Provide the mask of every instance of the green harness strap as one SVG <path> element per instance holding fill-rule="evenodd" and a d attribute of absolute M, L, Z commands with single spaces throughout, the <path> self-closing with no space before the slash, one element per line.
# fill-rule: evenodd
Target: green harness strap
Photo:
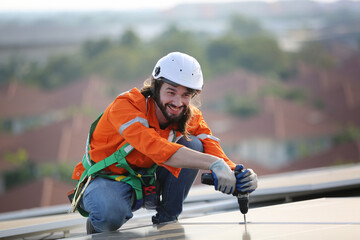
<path fill-rule="evenodd" d="M 86 153 L 84 155 L 82 162 L 85 170 L 81 176 L 76 188 L 77 189 L 79 188 L 80 184 L 84 184 L 84 180 L 89 177 L 94 178 L 97 176 L 106 178 L 127 183 L 132 186 L 135 191 L 137 200 L 141 200 L 143 198 L 143 194 L 142 185 L 154 185 L 155 180 L 154 174 L 158 165 L 155 164 L 151 167 L 147 169 L 147 174 L 143 175 L 136 172 L 130 167 L 125 158 L 134 148 L 127 142 L 125 145 L 108 157 L 96 163 L 92 161 L 89 154 L 90 146 L 90 140 L 93 133 L 99 121 L 103 114 L 101 114 L 91 125 L 87 141 Z M 117 167 L 125 169 L 129 173 L 122 175 L 111 175 L 102 173 L 103 169 L 112 165 L 116 164 Z M 87 217 L 88 213 L 79 206 L 77 206 L 77 209 L 81 215 Z M 151 177 L 147 184 L 143 181 L 142 177 Z"/>

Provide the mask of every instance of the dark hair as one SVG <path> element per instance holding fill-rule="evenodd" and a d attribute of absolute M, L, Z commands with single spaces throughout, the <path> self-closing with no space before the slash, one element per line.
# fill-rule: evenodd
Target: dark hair
<path fill-rule="evenodd" d="M 152 76 L 145 80 L 142 88 L 140 91 L 145 98 L 150 97 L 152 97 L 155 101 L 155 102 L 159 101 L 160 89 L 164 82 L 164 81 L 159 80 L 155 79 Z M 189 140 L 188 135 L 189 137 L 189 131 L 188 133 L 187 129 L 189 125 L 189 121 L 193 115 L 193 111 L 196 107 L 191 102 L 189 106 L 186 109 L 186 111 L 182 118 L 178 121 L 177 122 L 177 130 Z M 198 106 L 200 106 L 200 100 L 196 97 L 196 101 Z M 195 98 L 194 97 L 199 95 L 200 91 L 196 91 L 193 98 Z"/>

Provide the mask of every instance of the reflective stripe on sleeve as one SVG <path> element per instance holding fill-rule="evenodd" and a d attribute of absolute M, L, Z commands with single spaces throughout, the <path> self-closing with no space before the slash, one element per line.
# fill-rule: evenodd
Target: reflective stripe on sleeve
<path fill-rule="evenodd" d="M 220 142 L 220 139 L 214 136 L 206 134 L 200 134 L 196 136 L 198 137 L 198 138 L 203 140 L 207 138 L 209 138 L 218 142 Z"/>
<path fill-rule="evenodd" d="M 119 96 L 123 96 L 125 94 L 130 92 L 132 90 L 127 90 L 129 91 L 126 91 L 118 95 Z"/>
<path fill-rule="evenodd" d="M 119 131 L 120 134 L 123 135 L 123 131 L 128 127 L 135 123 L 139 122 L 145 126 L 145 127 L 149 127 L 148 121 L 146 119 L 139 117 L 137 117 L 120 126 Z"/>

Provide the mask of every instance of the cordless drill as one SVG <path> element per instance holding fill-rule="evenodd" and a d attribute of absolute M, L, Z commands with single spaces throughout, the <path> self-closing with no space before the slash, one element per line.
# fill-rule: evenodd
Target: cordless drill
<path fill-rule="evenodd" d="M 244 221 L 246 224 L 246 218 L 245 214 L 248 212 L 249 206 L 249 193 L 245 193 L 239 192 L 235 189 L 233 195 L 237 197 L 238 202 L 240 211 L 244 216 Z M 214 185 L 214 181 L 213 177 L 211 173 L 203 173 L 201 177 L 201 183 L 208 185 Z M 242 170 L 240 171 L 235 171 L 235 176 L 244 171 Z"/>

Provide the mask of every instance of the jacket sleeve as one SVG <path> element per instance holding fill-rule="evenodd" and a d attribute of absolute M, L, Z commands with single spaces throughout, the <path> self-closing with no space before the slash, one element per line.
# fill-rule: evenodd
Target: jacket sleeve
<path fill-rule="evenodd" d="M 236 164 L 231 161 L 226 155 L 220 145 L 220 139 L 212 135 L 212 133 L 210 129 L 206 123 L 199 109 L 194 109 L 194 115 L 191 123 L 190 124 L 190 132 L 201 140 L 203 144 L 204 150 L 205 153 L 210 154 L 216 156 L 225 160 L 232 170 L 235 168 Z"/>
<path fill-rule="evenodd" d="M 142 96 L 129 97 L 129 96 L 119 96 L 111 107 L 107 116 L 108 120 L 119 132 L 122 137 L 138 151 L 153 160 L 156 164 L 161 165 L 171 157 L 182 145 L 170 142 L 166 139 L 161 137 L 154 129 L 150 127 L 145 113 L 146 113 L 145 101 Z"/>

